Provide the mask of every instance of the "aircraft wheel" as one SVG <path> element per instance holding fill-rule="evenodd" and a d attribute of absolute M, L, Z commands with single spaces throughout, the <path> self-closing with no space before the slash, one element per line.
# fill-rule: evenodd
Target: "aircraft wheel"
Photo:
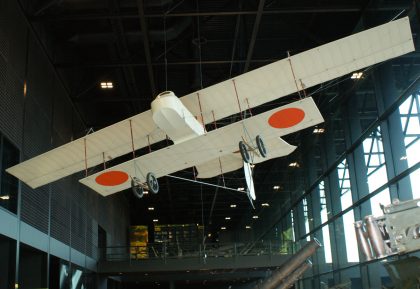
<path fill-rule="evenodd" d="M 131 181 L 131 186 L 133 194 L 136 198 L 141 199 L 143 197 L 144 193 L 143 187 L 139 186 L 134 177 Z"/>
<path fill-rule="evenodd" d="M 261 156 L 265 158 L 267 156 L 267 152 L 262 138 L 258 135 L 257 134 L 256 141 L 258 150 Z"/>
<path fill-rule="evenodd" d="M 150 191 L 154 194 L 157 194 L 159 190 L 159 184 L 157 179 L 155 175 L 151 172 L 149 172 L 146 177 L 146 181 Z"/>
<path fill-rule="evenodd" d="M 240 141 L 239 144 L 239 148 L 242 158 L 245 163 L 249 163 L 250 161 L 250 155 L 244 142 L 242 141 Z"/>

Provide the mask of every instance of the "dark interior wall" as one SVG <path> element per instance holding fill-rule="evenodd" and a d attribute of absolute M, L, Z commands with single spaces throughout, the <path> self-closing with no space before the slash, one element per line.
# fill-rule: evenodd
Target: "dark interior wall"
<path fill-rule="evenodd" d="M 21 152 L 22 159 L 27 159 L 67 142 L 86 133 L 84 125 L 71 103 L 68 90 L 64 87 L 36 38 L 28 27 L 17 1 L 11 0 L 0 0 L 0 132 L 8 138 Z M 78 176 L 72 176 L 35 190 L 23 185 L 21 191 L 21 219 L 46 234 L 50 225 L 51 236 L 90 256 L 95 257 L 97 242 L 97 228 L 99 223 L 109 235 L 109 244 L 125 244 L 128 222 L 127 205 L 122 195 L 104 198 L 82 186 L 78 182 Z M 41 43 L 49 43 L 48 39 L 41 39 Z"/>
<path fill-rule="evenodd" d="M 16 262 L 15 258 L 16 242 L 10 239 L 1 237 L 0 240 L 0 288 L 6 288 L 10 289 L 14 288 L 14 280 L 15 262 Z"/>
<path fill-rule="evenodd" d="M 47 285 L 47 254 L 43 252 L 24 246 L 22 246 L 20 251 L 19 276 L 19 288 L 25 289 L 28 288 L 45 288 Z"/>

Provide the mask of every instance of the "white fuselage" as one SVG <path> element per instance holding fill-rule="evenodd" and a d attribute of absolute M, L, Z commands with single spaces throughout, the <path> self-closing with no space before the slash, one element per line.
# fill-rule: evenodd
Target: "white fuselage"
<path fill-rule="evenodd" d="M 205 129 L 202 123 L 201 124 L 184 105 L 174 93 L 170 91 L 166 91 L 159 94 L 151 104 L 152 117 L 155 124 L 167 134 L 174 143 L 180 143 L 201 135 L 205 134 Z"/>

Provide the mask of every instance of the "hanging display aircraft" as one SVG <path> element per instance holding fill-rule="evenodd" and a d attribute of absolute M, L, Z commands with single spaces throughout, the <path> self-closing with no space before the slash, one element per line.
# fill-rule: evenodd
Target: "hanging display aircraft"
<path fill-rule="evenodd" d="M 86 170 L 86 177 L 79 181 L 104 196 L 132 187 L 137 196 L 141 196 L 145 187 L 156 194 L 159 188 L 157 178 L 194 166 L 198 173 L 197 178 L 209 178 L 244 167 L 249 187 L 248 196 L 255 199 L 249 162 L 255 164 L 269 159 L 286 156 L 296 149 L 280 137 L 324 122 L 322 116 L 311 97 L 305 97 L 301 100 L 243 119 L 244 111 L 279 98 L 292 94 L 383 61 L 414 51 L 414 47 L 408 18 L 406 17 L 335 41 L 289 57 L 209 87 L 179 98 L 173 92 L 167 91 L 159 94 L 151 105 L 151 109 L 59 147 L 7 169 L 7 171 L 31 187 L 36 188 L 82 170 Z M 133 159 L 89 176 L 87 175 L 88 169 L 131 152 L 133 152 Z M 173 141 L 173 145 L 136 157 L 134 152 L 163 140 L 168 137 Z M 207 132 L 204 126 L 235 114 L 240 114 L 240 121 Z"/>

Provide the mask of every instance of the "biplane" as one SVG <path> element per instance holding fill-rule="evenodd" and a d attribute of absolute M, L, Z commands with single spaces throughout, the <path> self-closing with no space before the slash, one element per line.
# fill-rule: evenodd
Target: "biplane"
<path fill-rule="evenodd" d="M 158 178 L 194 166 L 200 179 L 209 178 L 244 167 L 248 183 L 248 196 L 255 199 L 252 181 L 251 165 L 292 153 L 297 148 L 281 138 L 286 135 L 322 123 L 323 118 L 313 99 L 309 97 L 303 97 L 299 100 L 247 118 L 244 112 L 268 102 L 296 93 L 386 60 L 414 51 L 414 46 L 409 21 L 406 17 L 329 43 L 286 58 L 179 98 L 171 90 L 160 93 L 151 104 L 151 109 L 85 136 L 7 169 L 8 172 L 34 189 L 80 171 L 88 169 L 123 155 L 133 152 L 133 159 L 82 178 L 80 182 L 102 195 L 107 196 L 131 187 L 136 195 L 141 197 L 145 188 L 156 194 L 159 189 Z M 168 138 L 172 140 L 174 144 L 136 157 L 134 152 Z M 206 127 L 232 115 L 240 116 L 240 121 L 207 131 Z"/>

